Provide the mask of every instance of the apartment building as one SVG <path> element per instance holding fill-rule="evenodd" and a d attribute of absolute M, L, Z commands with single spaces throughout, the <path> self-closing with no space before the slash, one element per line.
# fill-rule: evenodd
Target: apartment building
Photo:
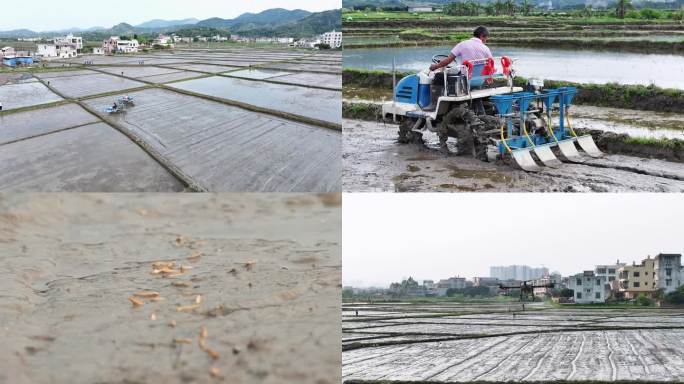
<path fill-rule="evenodd" d="M 125 53 L 134 53 L 138 52 L 139 44 L 137 40 L 123 40 L 116 36 L 112 36 L 108 40 L 104 40 L 102 48 L 106 54 Z"/>
<path fill-rule="evenodd" d="M 641 294 L 651 295 L 656 291 L 655 280 L 655 260 L 648 256 L 648 258 L 644 260 L 639 264 L 626 265 L 618 269 L 619 277 L 619 292 L 623 293 L 625 298 L 630 299 L 635 298 Z"/>
<path fill-rule="evenodd" d="M 321 43 L 329 45 L 332 48 L 340 48 L 342 45 L 342 32 L 337 32 L 333 30 L 334 31 L 324 33 L 320 37 Z"/>
<path fill-rule="evenodd" d="M 490 276 L 495 277 L 501 280 L 530 280 L 544 277 L 549 275 L 549 269 L 545 267 L 536 268 L 525 265 L 511 265 L 509 266 L 494 266 L 490 267 Z"/>
<path fill-rule="evenodd" d="M 605 303 L 607 295 L 606 284 L 606 276 L 597 276 L 592 270 L 570 276 L 568 283 L 568 287 L 574 291 L 574 302 L 578 304 Z"/>
<path fill-rule="evenodd" d="M 76 54 L 81 54 L 83 47 L 83 41 L 82 37 L 73 36 L 73 34 L 69 34 L 65 36 L 57 37 L 53 38 L 53 42 L 58 48 L 62 46 L 71 46 L 76 52 Z"/>
<path fill-rule="evenodd" d="M 667 254 L 659 253 L 654 259 L 654 283 L 655 289 L 662 289 L 665 294 L 672 292 L 682 285 L 682 275 L 681 254 Z"/>

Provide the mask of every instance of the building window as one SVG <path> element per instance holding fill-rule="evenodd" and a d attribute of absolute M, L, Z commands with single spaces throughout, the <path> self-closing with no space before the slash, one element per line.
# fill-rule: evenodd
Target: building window
<path fill-rule="evenodd" d="M 667 268 L 666 269 L 666 276 L 671 276 L 672 270 L 673 269 Z"/>
<path fill-rule="evenodd" d="M 609 276 L 608 279 L 609 282 L 611 282 L 615 280 L 615 277 L 613 276 Z"/>
<path fill-rule="evenodd" d="M 597 299 L 601 299 L 601 294 L 600 292 L 596 292 L 595 294 L 595 298 Z"/>
<path fill-rule="evenodd" d="M 614 269 L 608 269 L 608 273 L 611 274 L 615 274 L 616 270 Z"/>
<path fill-rule="evenodd" d="M 649 275 L 648 274 L 647 270 L 645 273 L 645 276 Z"/>
<path fill-rule="evenodd" d="M 635 282 L 634 281 L 633 286 L 636 288 L 640 287 L 640 282 Z"/>
<path fill-rule="evenodd" d="M 601 281 L 600 279 L 596 279 L 596 284 L 597 286 L 601 286 Z"/>
<path fill-rule="evenodd" d="M 671 286 L 671 284 L 672 280 L 668 279 L 666 281 L 666 286 Z"/>
<path fill-rule="evenodd" d="M 640 272 L 636 271 L 634 272 L 633 273 L 633 277 L 638 277 L 640 276 Z"/>
<path fill-rule="evenodd" d="M 582 293 L 580 292 L 576 292 L 576 295 L 577 299 L 582 299 Z"/>
<path fill-rule="evenodd" d="M 596 269 L 597 274 L 604 274 L 606 273 L 606 269 L 604 268 L 597 268 L 597 271 Z"/>
<path fill-rule="evenodd" d="M 582 284 L 582 279 L 576 279 L 576 285 L 581 286 Z"/>

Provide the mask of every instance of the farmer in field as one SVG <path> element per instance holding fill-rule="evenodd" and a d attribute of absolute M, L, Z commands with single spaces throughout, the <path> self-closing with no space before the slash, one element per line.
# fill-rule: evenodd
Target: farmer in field
<path fill-rule="evenodd" d="M 474 37 L 459 43 L 452 49 L 448 57 L 438 63 L 430 65 L 430 70 L 433 71 L 446 66 L 453 62 L 457 58 L 459 58 L 460 62 L 492 58 L 493 56 L 490 50 L 485 44 L 489 36 L 489 32 L 487 28 L 483 26 L 478 26 L 473 33 Z"/>

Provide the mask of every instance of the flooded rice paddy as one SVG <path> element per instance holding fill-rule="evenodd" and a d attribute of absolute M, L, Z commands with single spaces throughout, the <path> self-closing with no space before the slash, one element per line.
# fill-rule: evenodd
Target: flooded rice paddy
<path fill-rule="evenodd" d="M 341 132 L 341 54 L 279 49 L 232 48 L 228 49 L 180 49 L 173 52 L 133 56 L 91 56 L 55 61 L 51 65 L 62 67 L 57 71 L 43 70 L 0 79 L 0 98 L 7 112 L 0 114 L 0 174 L 0 188 L 45 191 L 176 191 L 180 189 L 234 192 L 278 191 L 285 192 L 307 191 L 322 192 L 341 190 L 340 164 Z M 265 64 L 269 65 L 267 72 L 276 71 L 284 84 L 275 84 L 266 78 L 245 80 L 227 76 L 238 68 Z M 127 94 L 135 97 L 135 104 L 115 115 L 104 112 L 118 98 Z M 305 72 L 313 60 L 321 64 L 317 72 Z M 16 104 L 12 96 L 21 96 L 22 104 Z M 239 87 L 239 92 L 226 90 L 226 86 Z M 41 164 L 51 164 L 39 174 Z M 56 101 L 63 101 L 63 105 L 48 106 Z M 190 96 L 182 87 L 194 89 Z M 93 65 L 83 66 L 83 61 L 93 61 Z M 11 112 L 25 106 L 28 110 Z"/>
<path fill-rule="evenodd" d="M 277 84 L 224 77 L 210 77 L 171 84 L 170 87 L 207 95 L 247 104 L 266 109 L 273 109 L 290 114 L 334 124 L 341 124 L 341 95 L 339 91 L 332 91 L 288 85 Z M 315 103 L 315 107 L 311 104 Z"/>
<path fill-rule="evenodd" d="M 525 311 L 519 303 L 463 303 L 405 304 L 401 303 L 375 304 L 343 304 L 343 342 L 342 369 L 343 381 L 375 383 L 396 380 L 415 382 L 438 382 L 499 381 L 503 382 L 572 380 L 613 381 L 621 380 L 680 381 L 684 378 L 684 362 L 679 358 L 684 351 L 681 339 L 684 335 L 684 314 L 683 310 L 644 309 L 575 309 L 571 306 L 559 309 L 550 308 L 541 303 L 525 305 Z"/>
<path fill-rule="evenodd" d="M 517 75 L 529 78 L 534 77 L 552 80 L 561 80 L 582 83 L 595 83 L 600 84 L 614 82 L 624 84 L 640 84 L 645 85 L 654 84 L 660 87 L 684 89 L 684 55 L 664 54 L 647 54 L 585 50 L 569 50 L 534 48 L 502 47 L 492 46 L 493 56 L 506 55 L 517 59 L 514 65 Z M 390 71 L 392 67 L 392 58 L 396 59 L 396 69 L 404 71 L 422 71 L 430 65 L 432 56 L 436 54 L 447 54 L 453 46 L 426 47 L 377 48 L 361 49 L 344 49 L 344 67 Z"/>
<path fill-rule="evenodd" d="M 0 242 L 3 248 L 0 270 L 0 338 L 0 382 L 18 384 L 55 383 L 289 383 L 333 384 L 340 382 L 340 312 L 341 282 L 340 195 L 168 194 L 7 194 L 0 198 Z"/>
<path fill-rule="evenodd" d="M 8 84 L 0 86 L 0 102 L 2 102 L 3 110 L 9 110 L 49 103 L 64 100 L 53 92 L 46 86 L 38 82 L 24 82 L 26 83 Z"/>

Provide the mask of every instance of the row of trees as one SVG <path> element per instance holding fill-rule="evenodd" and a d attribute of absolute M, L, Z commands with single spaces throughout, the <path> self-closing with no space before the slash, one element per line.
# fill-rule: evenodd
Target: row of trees
<path fill-rule="evenodd" d="M 455 1 L 446 5 L 443 10 L 445 14 L 456 16 L 477 16 L 481 15 L 494 16 L 514 16 L 518 13 L 528 17 L 536 8 L 530 0 L 496 0 L 483 4 L 474 0 L 466 0 L 464 1 Z M 573 14 L 582 17 L 608 16 L 611 15 L 621 19 L 629 18 L 650 19 L 657 19 L 668 18 L 681 21 L 684 15 L 684 10 L 666 12 L 648 8 L 644 8 L 637 12 L 630 0 L 617 0 L 613 8 L 600 10 L 588 5 Z"/>
<path fill-rule="evenodd" d="M 504 15 L 513 16 L 517 13 L 521 13 L 524 15 L 529 15 L 532 11 L 535 8 L 529 0 L 523 0 L 519 5 L 513 0 L 495 0 L 489 3 L 483 4 L 473 0 L 467 0 L 462 2 L 452 2 L 445 6 L 443 10 L 447 15 L 462 16 L 477 16 L 483 14 L 490 16 L 499 16 Z"/>

